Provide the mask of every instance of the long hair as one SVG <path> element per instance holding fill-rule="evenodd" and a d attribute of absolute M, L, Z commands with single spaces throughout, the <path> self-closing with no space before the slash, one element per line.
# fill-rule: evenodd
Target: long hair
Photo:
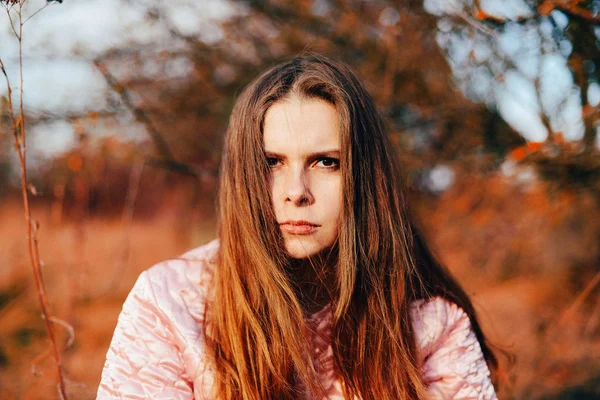
<path fill-rule="evenodd" d="M 297 398 L 296 387 L 300 384 L 318 396 L 322 396 L 308 341 L 309 329 L 291 278 L 287 273 L 289 262 L 270 199 L 269 174 L 263 141 L 264 114 L 272 104 L 291 95 L 325 100 L 336 107 L 341 131 L 341 169 L 343 207 L 337 243 L 337 259 L 331 291 L 333 322 L 332 345 L 336 369 L 339 373 L 346 398 L 379 399 L 414 399 L 426 397 L 419 369 L 417 350 L 409 312 L 409 302 L 439 295 L 455 303 L 468 314 L 488 364 L 497 368 L 496 358 L 487 345 L 469 298 L 429 249 L 407 209 L 398 163 L 381 117 L 368 93 L 348 67 L 325 57 L 310 54 L 297 57 L 271 68 L 247 86 L 236 102 L 229 122 L 221 168 L 218 207 L 220 245 L 210 315 L 210 334 L 206 333 L 210 359 L 215 370 L 214 390 L 217 398 L 252 400 Z"/>

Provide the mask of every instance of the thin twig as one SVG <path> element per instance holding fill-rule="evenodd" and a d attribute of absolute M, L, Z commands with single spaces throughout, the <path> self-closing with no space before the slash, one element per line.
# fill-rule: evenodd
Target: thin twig
<path fill-rule="evenodd" d="M 147 113 L 142 108 L 135 106 L 132 100 L 128 89 L 122 84 L 112 75 L 103 61 L 99 57 L 93 61 L 95 65 L 104 77 L 107 83 L 114 91 L 120 95 L 123 102 L 132 112 L 136 120 L 144 125 L 148 133 L 156 148 L 162 157 L 155 165 L 159 164 L 165 167 L 168 167 L 180 173 L 187 175 L 196 177 L 197 175 L 187 164 L 177 161 L 171 151 L 167 142 L 157 128 Z"/>
<path fill-rule="evenodd" d="M 127 88 L 120 84 L 114 76 L 110 72 L 104 63 L 99 59 L 95 59 L 94 64 L 105 79 L 107 83 L 114 91 L 120 95 L 123 102 L 129 109 L 131 109 L 136 119 L 147 127 L 150 135 L 157 149 L 162 156 L 169 160 L 175 160 L 166 141 L 154 126 L 150 119 L 143 110 L 133 104 Z"/>
<path fill-rule="evenodd" d="M 596 303 L 594 310 L 591 314 L 591 316 L 584 330 L 584 335 L 587 336 L 591 335 L 597 327 L 600 320 L 600 292 L 597 296 Z"/>
<path fill-rule="evenodd" d="M 74 342 L 75 338 L 75 331 L 72 325 L 67 322 L 63 320 L 53 316 L 52 321 L 64 327 L 68 332 L 69 333 L 69 337 L 66 344 L 64 349 L 62 350 L 65 350 L 71 347 Z"/>
<path fill-rule="evenodd" d="M 455 14 L 460 18 L 479 31 L 483 33 L 492 37 L 497 38 L 500 36 L 497 32 L 489 28 L 479 21 L 472 17 L 467 13 L 461 10 L 455 10 Z"/>
<path fill-rule="evenodd" d="M 538 12 L 542 15 L 550 14 L 551 10 L 557 9 L 570 16 L 581 19 L 587 22 L 594 24 L 600 23 L 600 16 L 595 14 L 591 11 L 580 7 L 576 4 L 572 5 L 567 4 L 567 2 L 558 0 L 546 0 L 540 4 L 537 8 Z"/>
<path fill-rule="evenodd" d="M 71 347 L 74 342 L 75 338 L 75 333 L 74 328 L 70 324 L 63 320 L 53 316 L 51 318 L 53 322 L 64 327 L 68 331 L 69 335 L 68 339 L 63 351 Z M 41 353 L 34 358 L 31 362 L 31 370 L 33 375 L 38 376 L 42 374 L 37 371 L 37 365 L 49 356 L 51 353 L 50 349 L 46 349 Z M 63 394 L 60 395 L 63 396 Z"/>
<path fill-rule="evenodd" d="M 15 149 L 18 155 L 20 165 L 21 189 L 27 226 L 28 253 L 42 314 L 51 346 L 50 350 L 54 357 L 58 378 L 58 390 L 61 398 L 67 399 L 62 367 L 54 333 L 53 321 L 42 275 L 37 236 L 38 224 L 32 217 L 29 199 L 26 163 L 26 143 L 24 113 L 23 86 L 23 55 L 22 40 L 23 28 L 22 11 L 25 0 L 21 0 L 16 11 L 19 22 L 19 32 L 17 33 L 8 12 L 10 22 L 19 44 L 19 80 L 20 86 L 19 115 L 15 118 L 12 101 L 12 91 L 9 78 L 4 65 L 0 59 L 0 68 L 5 78 L 8 90 L 9 116 L 11 120 L 15 142 Z"/>
<path fill-rule="evenodd" d="M 599 282 L 600 284 L 600 272 L 598 272 L 579 295 L 559 320 L 558 325 L 562 326 L 563 325 L 570 320 L 577 310 L 592 291 Z"/>
<path fill-rule="evenodd" d="M 23 25 L 32 18 L 44 9 L 50 5 L 50 3 L 46 3 L 46 5 L 45 5 L 38 10 L 30 16 L 22 23 Z"/>
<path fill-rule="evenodd" d="M 12 30 L 17 39 L 20 41 L 21 39 L 20 35 L 17 32 L 12 20 L 10 12 L 12 10 L 12 6 L 9 8 L 5 8 L 10 24 Z"/>
<path fill-rule="evenodd" d="M 31 373 L 35 376 L 40 376 L 43 374 L 37 370 L 37 365 L 50 355 L 51 353 L 49 349 L 46 349 L 32 360 L 30 364 L 31 366 Z"/>

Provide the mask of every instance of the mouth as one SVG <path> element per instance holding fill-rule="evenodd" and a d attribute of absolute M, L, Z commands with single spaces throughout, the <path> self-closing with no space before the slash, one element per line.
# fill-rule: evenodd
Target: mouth
<path fill-rule="evenodd" d="M 295 235 L 308 235 L 314 233 L 320 225 L 307 221 L 299 220 L 301 221 L 287 221 L 280 223 L 280 227 L 283 232 Z"/>

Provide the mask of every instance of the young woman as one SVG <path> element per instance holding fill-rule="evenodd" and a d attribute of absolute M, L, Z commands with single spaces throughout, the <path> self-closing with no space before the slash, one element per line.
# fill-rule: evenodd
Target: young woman
<path fill-rule="evenodd" d="M 430 253 L 406 206 L 396 158 L 382 120 L 366 90 L 346 66 L 321 56 L 300 56 L 268 70 L 248 86 L 236 102 L 228 128 L 221 170 L 218 209 L 219 223 L 217 239 L 174 260 L 164 262 L 142 273 L 124 304 L 105 363 L 97 398 L 246 399 L 496 399 L 488 367 L 496 368 L 497 361 L 487 345 L 468 296 Z"/>

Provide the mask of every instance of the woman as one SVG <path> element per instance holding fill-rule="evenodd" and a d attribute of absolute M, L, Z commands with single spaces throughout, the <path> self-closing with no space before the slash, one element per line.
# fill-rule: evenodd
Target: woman
<path fill-rule="evenodd" d="M 366 90 L 346 66 L 321 56 L 300 56 L 272 68 L 250 84 L 236 102 L 228 128 L 220 176 L 218 240 L 193 250 L 179 259 L 164 262 L 142 273 L 124 305 L 107 356 L 97 398 L 253 399 L 496 399 L 487 364 L 495 369 L 497 361 L 487 345 L 467 295 L 430 253 L 406 208 L 396 158 L 382 120 Z"/>

